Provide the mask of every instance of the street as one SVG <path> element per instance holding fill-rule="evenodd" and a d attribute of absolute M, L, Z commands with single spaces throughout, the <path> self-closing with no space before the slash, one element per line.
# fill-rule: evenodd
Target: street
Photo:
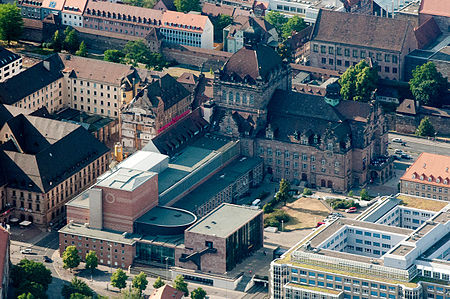
<path fill-rule="evenodd" d="M 398 149 L 402 150 L 404 153 L 409 154 L 412 158 L 412 160 L 401 159 L 402 162 L 412 163 L 418 157 L 420 153 L 425 152 L 434 153 L 444 155 L 450 155 L 450 143 L 441 142 L 414 137 L 406 136 L 391 133 L 387 136 L 389 136 L 389 141 L 390 143 L 388 149 L 389 154 L 394 154 L 395 150 Z M 403 142 L 406 142 L 406 146 L 402 146 L 401 143 L 393 142 L 391 140 L 395 138 L 401 138 Z"/>

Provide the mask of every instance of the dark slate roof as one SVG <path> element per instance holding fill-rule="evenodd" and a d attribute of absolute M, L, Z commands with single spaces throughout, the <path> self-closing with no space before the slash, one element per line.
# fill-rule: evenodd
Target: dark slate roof
<path fill-rule="evenodd" d="M 28 69 L 21 72 L 15 76 L 0 84 L 0 103 L 7 104 L 14 104 L 18 101 L 48 85 L 53 82 L 62 77 L 61 69 L 65 68 L 58 55 L 55 54 L 44 60 L 49 62 L 50 68 L 48 69 L 44 67 L 44 61 L 42 61 Z"/>
<path fill-rule="evenodd" d="M 268 106 L 268 122 L 275 133 L 275 139 L 285 141 L 291 141 L 290 136 L 304 133 L 310 136 L 316 134 L 320 136 L 324 136 L 328 134 L 332 134 L 337 137 L 339 141 L 345 141 L 347 135 L 351 136 L 351 129 L 345 118 L 333 107 L 325 102 L 323 97 L 319 96 L 281 90 L 276 90 Z"/>
<path fill-rule="evenodd" d="M 285 67 L 279 55 L 271 48 L 261 44 L 253 46 L 245 46 L 231 56 L 225 64 L 221 73 L 221 79 L 225 81 L 229 79 L 234 80 L 248 81 L 253 82 L 259 79 L 267 82 L 271 73 L 276 70 Z"/>
<path fill-rule="evenodd" d="M 8 50 L 3 47 L 0 47 L 0 67 L 2 67 L 12 62 L 21 58 L 21 56 Z"/>
<path fill-rule="evenodd" d="M 157 148 L 159 152 L 170 156 L 198 138 L 204 135 L 208 126 L 208 122 L 202 117 L 200 108 L 197 108 L 189 114 L 152 139 L 153 145 Z"/>
<path fill-rule="evenodd" d="M 401 51 L 408 31 L 413 29 L 411 24 L 407 20 L 387 18 L 369 15 L 357 14 L 320 9 L 312 35 L 312 40 L 322 41 L 366 47 L 369 47 L 388 50 Z"/>
<path fill-rule="evenodd" d="M 46 192 L 86 166 L 108 151 L 108 148 L 80 126 L 40 117 L 19 115 L 8 121 L 5 125 L 12 129 L 12 140 L 0 146 L 0 162 L 4 167 L 9 186 L 26 190 L 38 192 Z"/>
<path fill-rule="evenodd" d="M 397 113 L 406 114 L 416 115 L 417 113 L 416 104 L 415 106 L 415 101 L 411 99 L 406 99 L 397 107 L 396 111 Z"/>
<path fill-rule="evenodd" d="M 345 119 L 363 122 L 367 122 L 367 120 L 370 114 L 371 110 L 371 105 L 367 103 L 360 102 L 354 101 L 340 101 L 338 105 L 335 108 Z"/>
<path fill-rule="evenodd" d="M 151 107 L 158 107 L 159 101 L 163 101 L 164 105 L 164 110 L 168 109 L 183 99 L 190 95 L 190 92 L 180 83 L 168 74 L 167 74 L 162 77 L 152 82 L 139 93 L 134 101 L 132 102 L 131 107 L 145 107 L 151 105 Z"/>

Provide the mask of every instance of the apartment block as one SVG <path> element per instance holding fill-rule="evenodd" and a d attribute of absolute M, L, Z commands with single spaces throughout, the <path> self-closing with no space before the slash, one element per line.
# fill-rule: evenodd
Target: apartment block
<path fill-rule="evenodd" d="M 449 201 L 450 197 L 449 193 L 450 187 L 450 156 L 441 155 L 423 152 L 418 158 L 406 171 L 400 179 L 400 190 L 402 193 L 441 200 Z"/>
<path fill-rule="evenodd" d="M 447 202 L 419 197 L 399 194 L 381 200 L 355 220 L 343 218 L 332 220 L 318 228 L 283 255 L 271 263 L 270 278 L 270 298 L 320 298 L 392 298 L 436 298 L 443 299 L 448 297 L 450 276 L 448 254 L 448 235 L 450 231 L 450 222 L 449 207 Z"/>
<path fill-rule="evenodd" d="M 371 59 L 377 69 L 380 78 L 394 80 L 402 80 L 404 76 L 405 56 L 418 47 L 414 34 L 412 23 L 407 20 L 378 17 L 369 15 L 355 14 L 325 10 L 320 10 L 318 17 L 311 36 L 311 45 L 310 62 L 311 66 L 344 72 L 348 67 L 353 66 L 365 59 Z"/>
<path fill-rule="evenodd" d="M 2 82 L 16 75 L 22 71 L 22 58 L 21 56 L 6 49 L 2 47 L 0 47 L 0 82 Z"/>

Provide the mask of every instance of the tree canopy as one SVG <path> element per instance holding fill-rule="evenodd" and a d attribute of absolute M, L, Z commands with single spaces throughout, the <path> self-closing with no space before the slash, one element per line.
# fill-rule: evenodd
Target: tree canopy
<path fill-rule="evenodd" d="M 177 10 L 177 11 L 181 12 L 200 11 L 201 11 L 201 7 L 200 2 L 199 0 L 174 0 L 174 4 Z"/>
<path fill-rule="evenodd" d="M 298 32 L 306 28 L 308 26 L 307 25 L 301 17 L 297 16 L 292 16 L 294 17 L 289 18 L 286 23 L 283 24 L 281 28 L 282 34 L 282 39 L 287 39 L 290 35 L 291 37 L 292 32 Z"/>
<path fill-rule="evenodd" d="M 104 53 L 104 60 L 106 61 L 118 63 L 123 63 L 123 58 L 124 60 L 125 55 L 122 51 L 113 49 L 114 50 L 106 50 Z"/>
<path fill-rule="evenodd" d="M 191 298 L 194 299 L 202 299 L 206 298 L 206 294 L 207 294 L 205 290 L 204 290 L 200 287 L 196 288 L 198 289 L 194 289 L 191 293 Z"/>
<path fill-rule="evenodd" d="M 430 121 L 429 117 L 424 117 L 421 121 L 416 131 L 416 135 L 420 136 L 433 137 L 435 134 L 435 130 L 431 122 Z"/>
<path fill-rule="evenodd" d="M 86 45 L 84 41 L 83 40 L 80 44 L 79 48 L 76 52 L 75 54 L 79 56 L 86 57 L 87 55 L 87 49 Z"/>
<path fill-rule="evenodd" d="M 279 202 L 283 201 L 286 206 L 287 201 L 292 197 L 289 195 L 290 185 L 289 181 L 288 181 L 283 178 L 284 179 L 281 179 L 279 187 L 279 190 L 276 195 L 276 200 Z"/>
<path fill-rule="evenodd" d="M 75 29 L 71 29 L 66 35 L 63 45 L 64 45 L 64 49 L 68 51 L 69 53 L 73 54 L 79 49 L 80 45 L 80 41 L 77 33 Z"/>
<path fill-rule="evenodd" d="M 279 12 L 274 11 L 270 11 L 265 14 L 265 20 L 272 25 L 273 25 L 279 34 L 282 35 L 283 29 L 282 31 L 284 24 L 285 24 L 288 22 L 288 18 L 284 15 Z"/>
<path fill-rule="evenodd" d="M 48 285 L 51 283 L 52 279 L 51 271 L 45 267 L 42 263 L 26 259 L 22 259 L 18 264 L 13 266 L 11 270 L 11 279 L 13 280 L 13 284 L 17 289 L 17 294 L 25 294 L 29 293 L 36 298 L 41 298 L 46 297 L 45 293 L 48 288 Z"/>
<path fill-rule="evenodd" d="M 62 257 L 63 263 L 63 267 L 66 269 L 71 269 L 75 268 L 79 265 L 81 260 L 77 248 L 74 246 L 68 246 L 64 252 Z"/>
<path fill-rule="evenodd" d="M 160 278 L 159 275 L 153 284 L 153 288 L 155 288 L 156 289 L 161 287 L 165 285 L 165 284 L 161 278 L 161 276 Z"/>
<path fill-rule="evenodd" d="M 222 14 L 220 14 L 215 18 L 211 20 L 214 26 L 214 38 L 215 42 L 223 42 L 223 29 L 229 25 L 233 22 L 233 18 L 230 16 Z"/>
<path fill-rule="evenodd" d="M 155 6 L 156 2 L 155 0 L 123 0 L 122 2 L 129 5 L 140 7 L 148 8 L 152 8 Z"/>
<path fill-rule="evenodd" d="M 62 33 L 58 30 L 56 30 L 50 43 L 50 47 L 56 52 L 61 52 L 62 48 L 63 50 L 64 37 L 63 33 Z"/>
<path fill-rule="evenodd" d="M 14 4 L 7 3 L 9 4 L 0 4 L 0 39 L 7 41 L 9 45 L 11 41 L 18 41 L 23 31 L 23 25 L 24 23 L 20 11 L 20 9 Z"/>
<path fill-rule="evenodd" d="M 375 90 L 378 79 L 378 74 L 376 70 L 368 65 L 368 64 L 365 60 L 361 60 L 358 64 L 354 66 L 350 66 L 339 79 L 339 83 L 341 86 L 340 94 L 344 100 L 351 100 L 367 102 L 371 99 L 372 92 Z"/>
<path fill-rule="evenodd" d="M 188 283 L 186 282 L 185 281 L 183 276 L 179 274 L 179 276 L 178 274 L 174 280 L 174 284 L 173 286 L 178 290 L 182 292 L 184 292 L 185 296 L 188 296 L 189 294 L 188 287 L 187 289 Z"/>
<path fill-rule="evenodd" d="M 139 40 L 135 41 L 128 41 L 124 48 L 125 59 L 126 63 L 136 66 L 140 63 L 145 65 L 149 69 L 154 69 L 159 71 L 168 65 L 160 53 L 152 52 L 150 50 L 143 40 Z"/>
<path fill-rule="evenodd" d="M 132 283 L 133 288 L 138 289 L 140 292 L 141 294 L 147 287 L 148 283 L 147 276 L 144 272 L 141 272 L 133 278 Z"/>
<path fill-rule="evenodd" d="M 126 287 L 126 281 L 128 278 L 128 277 L 125 272 L 121 269 L 119 268 L 112 274 L 111 278 L 111 282 L 112 286 L 122 289 Z"/>
<path fill-rule="evenodd" d="M 91 270 L 91 273 L 97 268 L 98 264 L 98 258 L 96 252 L 92 250 L 91 250 L 86 254 L 85 259 L 85 268 Z"/>
<path fill-rule="evenodd" d="M 438 72 L 434 63 L 432 62 L 428 62 L 420 66 L 417 66 L 415 70 L 413 70 L 411 79 L 409 82 L 411 91 L 415 99 L 419 101 L 421 104 L 439 107 L 444 103 L 444 98 L 447 92 L 448 86 L 449 88 L 448 78 L 444 78 L 441 73 Z"/>
<path fill-rule="evenodd" d="M 94 293 L 90 287 L 83 281 L 80 279 L 76 277 L 75 276 L 69 284 L 64 284 L 61 293 L 62 297 L 66 299 L 71 299 L 74 294 L 82 295 L 83 296 L 90 297 L 94 295 Z"/>

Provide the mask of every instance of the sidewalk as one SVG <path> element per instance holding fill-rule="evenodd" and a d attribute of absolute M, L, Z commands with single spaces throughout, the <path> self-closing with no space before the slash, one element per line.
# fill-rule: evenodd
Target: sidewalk
<path fill-rule="evenodd" d="M 68 270 L 63 268 L 62 258 L 59 256 L 59 252 L 55 251 L 52 257 L 55 271 L 60 279 L 70 282 L 75 276 L 83 280 L 97 293 L 111 298 L 118 297 L 120 294 L 119 290 L 110 285 L 110 267 L 102 265 L 99 265 L 95 271 L 94 270 L 93 280 L 90 279 L 90 272 L 84 269 L 84 263 L 80 263 L 78 268 L 74 269 L 72 273 Z M 188 289 L 191 291 L 199 287 L 203 288 L 207 293 L 209 298 L 213 299 L 234 298 L 242 298 L 245 294 L 245 293 L 229 290 L 221 289 L 200 284 L 193 283 L 188 281 Z M 144 292 L 144 294 L 149 295 L 154 291 L 152 286 L 156 279 L 157 278 L 147 277 L 148 283 L 147 288 Z M 123 269 L 129 277 L 127 281 L 127 287 L 131 285 L 132 279 L 134 275 L 129 273 L 127 269 Z M 172 281 L 164 281 L 172 286 Z M 113 273 L 117 268 L 112 268 Z"/>

